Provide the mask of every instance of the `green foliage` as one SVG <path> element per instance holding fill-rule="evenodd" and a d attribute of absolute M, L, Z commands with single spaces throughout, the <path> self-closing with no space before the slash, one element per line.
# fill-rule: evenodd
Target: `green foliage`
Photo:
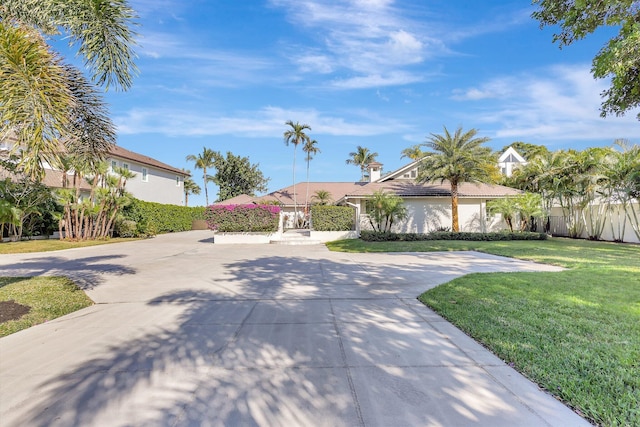
<path fill-rule="evenodd" d="M 214 168 L 214 162 L 215 152 L 207 147 L 203 147 L 203 151 L 197 155 L 190 154 L 186 156 L 186 161 L 193 161 L 195 169 L 202 169 L 203 173 L 203 180 L 205 192 L 205 201 L 207 206 L 209 205 L 208 190 L 207 183 L 213 180 L 213 177 L 208 174 L 208 169 Z"/>
<path fill-rule="evenodd" d="M 123 209 L 123 219 L 134 221 L 137 225 L 137 236 L 152 235 L 173 232 L 187 231 L 191 229 L 192 221 L 205 219 L 205 207 L 190 207 L 164 204 L 142 201 L 137 199 L 133 199 L 130 205 Z"/>
<path fill-rule="evenodd" d="M 361 171 L 361 181 L 365 181 L 366 177 L 365 173 L 370 163 L 375 162 L 378 155 L 378 152 L 371 152 L 367 147 L 357 146 L 356 151 L 349 153 L 349 157 L 346 161 L 346 164 L 351 164 L 359 167 Z"/>
<path fill-rule="evenodd" d="M 427 233 L 395 233 L 364 230 L 360 234 L 360 239 L 369 242 L 403 241 L 407 242 L 412 241 L 497 241 L 524 240 L 545 240 L 549 237 L 544 233 L 534 233 L 530 232 L 510 233 L 503 232 L 491 233 L 459 232 L 454 232 L 438 231 Z"/>
<path fill-rule="evenodd" d="M 550 150 L 544 145 L 540 145 L 528 143 L 520 141 L 517 141 L 505 146 L 500 150 L 498 154 L 501 155 L 510 147 L 513 147 L 525 160 L 530 161 L 536 157 L 540 155 L 548 155 Z"/>
<path fill-rule="evenodd" d="M 374 193 L 372 198 L 367 201 L 370 223 L 373 229 L 378 232 L 389 233 L 393 225 L 396 221 L 406 219 L 407 215 L 407 211 L 402 198 L 394 194 L 384 192 L 382 189 Z"/>
<path fill-rule="evenodd" d="M 127 219 L 121 217 L 116 220 L 114 227 L 114 236 L 126 238 L 133 237 L 139 237 L 137 225 L 135 221 Z"/>
<path fill-rule="evenodd" d="M 534 193 L 526 193 L 513 197 L 497 199 L 487 202 L 487 211 L 491 214 L 500 214 L 509 227 L 510 231 L 514 232 L 514 222 L 519 218 L 520 225 L 518 230 L 522 231 L 531 230 L 532 223 L 531 218 L 539 217 L 543 215 L 542 199 L 541 195 Z"/>
<path fill-rule="evenodd" d="M 540 8 L 533 13 L 534 18 L 540 21 L 541 26 L 559 26 L 561 32 L 554 34 L 553 41 L 559 43 L 560 47 L 569 45 L 602 27 L 615 27 L 619 29 L 619 33 L 603 46 L 593 60 L 591 70 L 595 78 L 611 79 L 611 86 L 601 94 L 605 99 L 601 108 L 601 116 L 612 114 L 620 116 L 640 105 L 640 56 L 637 52 L 640 48 L 640 25 L 638 17 L 638 0 L 532 0 Z M 640 121 L 640 113 L 636 116 Z"/>
<path fill-rule="evenodd" d="M 251 164 L 248 157 L 237 156 L 228 151 L 225 158 L 220 152 L 214 152 L 213 157 L 213 166 L 216 170 L 216 174 L 212 177 L 212 181 L 219 186 L 218 202 L 223 201 L 244 194 L 254 197 L 256 192 L 266 192 L 269 179 L 265 178 L 259 168 L 259 164 Z"/>
<path fill-rule="evenodd" d="M 354 229 L 355 221 L 355 212 L 354 208 L 347 206 L 338 206 L 316 205 L 311 207 L 311 219 L 314 231 L 348 231 Z"/>
<path fill-rule="evenodd" d="M 205 215 L 209 228 L 215 231 L 224 232 L 273 232 L 278 231 L 280 207 L 273 205 L 213 205 L 207 207 Z"/>
<path fill-rule="evenodd" d="M 464 132 L 460 126 L 453 135 L 444 126 L 444 135 L 432 134 L 424 145 L 432 151 L 426 153 L 420 165 L 418 176 L 418 182 L 441 181 L 439 182 L 449 181 L 451 188 L 452 222 L 452 231 L 459 231 L 458 198 L 458 185 L 465 182 L 488 182 L 493 180 L 497 173 L 497 160 L 491 149 L 482 145 L 490 140 L 486 137 L 476 137 L 478 131 L 474 129 Z"/>
<path fill-rule="evenodd" d="M 313 203 L 320 205 L 328 205 L 332 203 L 332 198 L 331 194 L 328 190 L 320 189 L 315 191 L 311 199 Z"/>

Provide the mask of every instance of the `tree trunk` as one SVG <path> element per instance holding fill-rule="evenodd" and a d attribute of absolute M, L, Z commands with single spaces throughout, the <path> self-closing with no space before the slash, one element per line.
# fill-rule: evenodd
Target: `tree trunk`
<path fill-rule="evenodd" d="M 203 174 L 204 184 L 205 194 L 206 206 L 209 206 L 208 199 L 207 177 L 207 172 L 206 168 L 207 167 L 203 168 Z"/>
<path fill-rule="evenodd" d="M 294 144 L 294 152 L 293 173 L 293 187 L 294 209 L 294 229 L 298 228 L 298 219 L 297 202 L 296 185 L 295 174 L 296 156 L 296 152 L 297 144 Z"/>
<path fill-rule="evenodd" d="M 459 228 L 458 205 L 458 186 L 456 182 L 451 182 L 451 195 L 452 217 L 452 232 L 459 232 Z"/>

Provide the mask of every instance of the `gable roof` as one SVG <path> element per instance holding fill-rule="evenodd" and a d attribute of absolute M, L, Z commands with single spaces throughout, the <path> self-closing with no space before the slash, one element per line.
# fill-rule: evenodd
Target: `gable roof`
<path fill-rule="evenodd" d="M 183 170 L 179 169 L 150 157 L 128 150 L 116 145 L 114 145 L 109 151 L 109 156 L 117 157 L 160 169 L 177 174 L 184 177 L 190 176 L 190 174 Z"/>
<path fill-rule="evenodd" d="M 499 163 L 527 163 L 527 161 L 511 146 L 506 149 L 504 153 L 502 153 L 498 160 Z"/>
<path fill-rule="evenodd" d="M 383 176 L 374 182 L 383 182 L 392 180 L 402 178 L 404 174 L 409 172 L 420 165 L 418 164 L 425 158 L 421 158 L 410 163 L 402 167 Z"/>

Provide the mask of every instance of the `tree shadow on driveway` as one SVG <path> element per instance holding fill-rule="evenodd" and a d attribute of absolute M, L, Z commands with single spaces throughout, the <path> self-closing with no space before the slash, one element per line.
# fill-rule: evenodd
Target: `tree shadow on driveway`
<path fill-rule="evenodd" d="M 95 316 L 111 314 L 89 332 L 103 338 L 95 347 L 69 349 L 69 358 L 63 370 L 52 375 L 31 373 L 33 385 L 15 405 L 21 412 L 8 425 L 266 425 L 410 425 L 451 424 L 514 425 L 541 422 L 531 410 L 524 410 L 521 402 L 478 366 L 477 362 L 429 324 L 424 310 L 405 299 L 407 290 L 413 294 L 413 277 L 429 277 L 420 261 L 411 266 L 380 258 L 370 262 L 353 263 L 353 258 L 317 259 L 301 257 L 266 256 L 258 258 L 222 263 L 226 277 L 211 275 L 209 291 L 176 290 L 144 303 L 113 304 L 95 308 Z M 235 288 L 238 296 L 233 299 L 215 289 L 220 280 Z M 451 265 L 443 277 L 456 277 L 466 271 Z M 83 325 L 67 325 L 67 334 L 78 334 Z M 243 294 L 261 294 L 260 298 L 241 298 Z M 111 327 L 115 315 L 123 320 Z M 30 351 L 47 351 L 44 345 Z"/>
<path fill-rule="evenodd" d="M 122 255 L 105 255 L 101 256 L 81 257 L 72 259 L 56 256 L 45 256 L 36 258 L 32 258 L 9 265 L 0 265 L 0 276 L 18 276 L 22 277 L 43 276 L 64 276 L 68 277 L 84 290 L 93 289 L 105 281 L 101 275 L 108 274 L 118 275 L 135 274 L 137 269 L 131 267 L 119 264 L 116 260 L 126 258 Z"/>

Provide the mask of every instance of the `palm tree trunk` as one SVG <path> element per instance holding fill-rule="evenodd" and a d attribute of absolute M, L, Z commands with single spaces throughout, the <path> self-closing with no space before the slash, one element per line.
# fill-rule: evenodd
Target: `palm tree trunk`
<path fill-rule="evenodd" d="M 457 183 L 451 182 L 451 186 L 452 216 L 452 232 L 459 232 L 459 228 L 458 205 L 458 187 Z"/>
<path fill-rule="evenodd" d="M 293 173 L 293 185 L 294 207 L 294 228 L 297 228 L 298 221 L 297 208 L 297 202 L 296 185 L 295 174 L 296 156 L 296 152 L 297 144 L 294 144 L 294 152 Z"/>
<path fill-rule="evenodd" d="M 204 184 L 205 194 L 206 206 L 209 206 L 208 197 L 207 178 L 207 172 L 206 168 L 207 167 L 203 168 L 203 174 Z"/>
<path fill-rule="evenodd" d="M 309 213 L 308 208 L 309 210 L 309 166 L 310 162 L 308 158 L 307 163 L 307 183 L 306 187 L 305 206 L 305 215 Z"/>

